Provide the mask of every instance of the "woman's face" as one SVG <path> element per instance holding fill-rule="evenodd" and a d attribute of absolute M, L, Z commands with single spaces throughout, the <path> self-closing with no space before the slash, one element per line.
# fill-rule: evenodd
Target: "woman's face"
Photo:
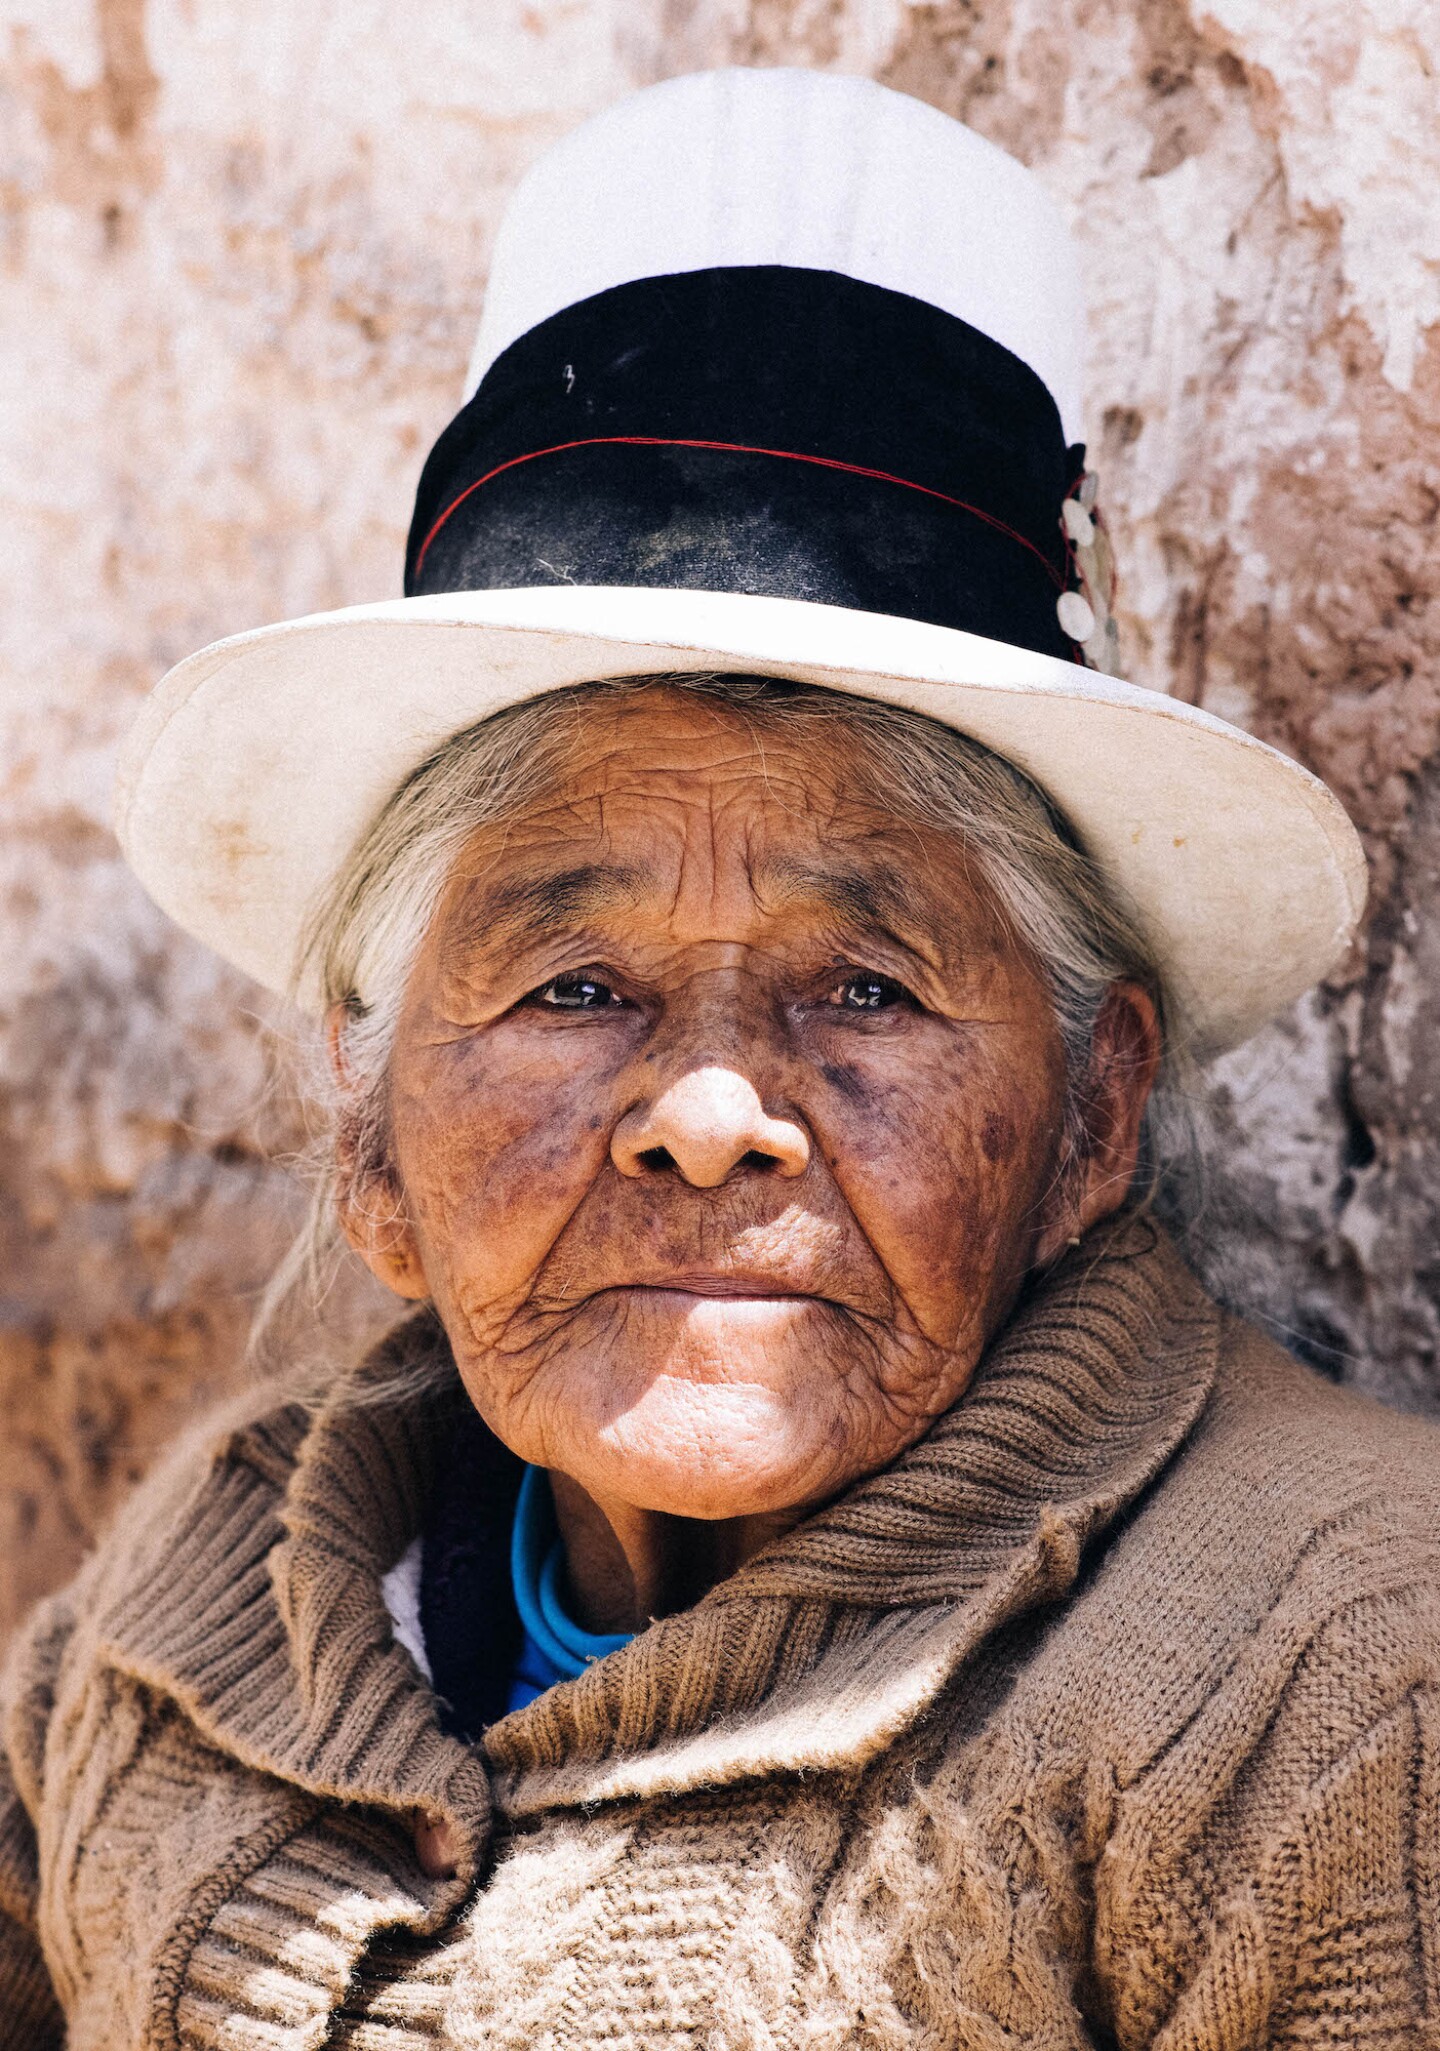
<path fill-rule="evenodd" d="M 392 1112 L 400 1223 L 348 1222 L 372 1265 L 403 1294 L 432 1296 L 472 1399 L 492 1429 L 522 1458 L 569 1476 L 596 1498 L 689 1517 L 730 1518 L 811 1506 L 894 1458 L 960 1393 L 1029 1268 L 1123 1196 L 1123 1176 L 1098 1196 L 1060 1196 L 1063 1058 L 1046 990 L 953 838 L 898 821 L 875 795 L 853 740 L 752 730 L 726 708 L 662 690 L 587 708 L 562 786 L 520 817 L 476 833 L 453 874 L 406 992 L 392 1063 Z"/>

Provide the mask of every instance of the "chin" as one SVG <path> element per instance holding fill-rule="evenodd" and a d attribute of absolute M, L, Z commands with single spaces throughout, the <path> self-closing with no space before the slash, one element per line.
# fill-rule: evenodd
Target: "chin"
<path fill-rule="evenodd" d="M 764 1382 L 696 1380 L 664 1370 L 646 1383 L 623 1410 L 610 1410 L 603 1420 L 577 1417 L 560 1465 L 592 1493 L 657 1513 L 704 1520 L 720 1520 L 788 1511 L 833 1492 L 845 1478 L 836 1472 L 836 1441 L 818 1404 Z"/>
<path fill-rule="evenodd" d="M 596 1498 L 659 1514 L 711 1521 L 775 1514 L 814 1507 L 875 1466 L 877 1441 L 885 1437 L 886 1406 L 877 1390 L 873 1409 L 864 1402 L 868 1363 L 855 1357 L 845 1322 L 832 1308 L 812 1298 L 701 1298 L 678 1291 L 645 1290 L 605 1303 L 603 1316 L 577 1320 L 526 1379 L 520 1405 L 479 1361 L 465 1377 L 482 1415 L 519 1457 L 564 1473 Z"/>

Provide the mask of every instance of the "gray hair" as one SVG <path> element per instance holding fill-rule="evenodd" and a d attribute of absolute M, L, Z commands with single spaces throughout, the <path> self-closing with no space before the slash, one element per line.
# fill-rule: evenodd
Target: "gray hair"
<path fill-rule="evenodd" d="M 457 857 L 478 828 L 503 824 L 554 788 L 569 760 L 585 712 L 600 702 L 659 688 L 681 691 L 741 716 L 761 749 L 768 733 L 811 734 L 819 745 L 833 744 L 837 728 L 862 743 L 875 789 L 898 819 L 952 833 L 964 844 L 1012 928 L 1046 978 L 1062 1045 L 1067 1079 L 1066 1134 L 1072 1156 L 1086 1138 L 1085 1090 L 1097 1017 L 1108 989 L 1118 979 L 1132 979 L 1151 993 L 1166 1027 L 1168 992 L 1138 919 L 1083 849 L 1058 809 L 1022 771 L 986 747 L 920 714 L 893 705 L 773 678 L 703 673 L 618 678 L 569 687 L 517 704 L 455 735 L 409 775 L 359 841 L 312 920 L 299 970 L 338 1018 L 338 1049 L 347 1079 L 343 1090 L 317 1053 L 312 1088 L 321 1109 L 310 1222 L 271 1288 L 261 1326 L 300 1284 L 313 1303 L 324 1293 L 342 1255 L 338 1200 L 390 1189 L 397 1209 L 403 1199 L 393 1178 L 388 1075 L 399 1014 L 415 959 Z M 1169 1123 L 1174 1032 L 1166 1032 L 1166 1059 L 1148 1120 L 1144 1176 L 1157 1173 L 1159 1127 Z"/>

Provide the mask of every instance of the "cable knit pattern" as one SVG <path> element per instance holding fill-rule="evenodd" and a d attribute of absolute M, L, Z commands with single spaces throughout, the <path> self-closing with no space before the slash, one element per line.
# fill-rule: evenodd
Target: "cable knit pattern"
<path fill-rule="evenodd" d="M 1030 1297 L 959 1404 L 904 1458 L 797 1528 L 705 1598 L 464 1746 L 443 1730 L 430 1689 L 393 1635 L 380 1584 L 421 1525 L 449 1397 L 394 1398 L 395 1371 L 443 1342 L 427 1317 L 411 1321 L 314 1417 L 287 1407 L 201 1434 L 145 1485 L 73 1589 L 38 1612 L 12 1655 L 4 1691 L 0 1788 L 0 1999 L 13 2051 L 559 2051 L 568 2046 L 724 2051 L 1251 2051 L 1440 2045 L 1440 1434 L 1328 1387 L 1208 1301 L 1143 1214 L 1098 1232 Z M 425 1876 L 412 1837 L 418 1817 L 447 1822 L 461 1857 L 453 1879 Z"/>

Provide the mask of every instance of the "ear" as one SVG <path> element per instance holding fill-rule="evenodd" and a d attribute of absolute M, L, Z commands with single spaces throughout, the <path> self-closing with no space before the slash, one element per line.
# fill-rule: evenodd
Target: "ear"
<path fill-rule="evenodd" d="M 1038 1258 L 1043 1265 L 1119 1208 L 1128 1195 L 1138 1166 L 1143 1118 L 1161 1060 L 1161 1032 L 1155 1002 L 1141 985 L 1124 979 L 1111 985 L 1102 1003 L 1095 1026 L 1090 1067 L 1082 1091 L 1084 1130 L 1083 1152 L 1067 1165 L 1055 1212 L 1042 1235 Z"/>
<path fill-rule="evenodd" d="M 430 1291 L 419 1249 L 393 1177 L 362 1166 L 355 1158 L 353 1127 L 346 1115 L 346 1098 L 353 1098 L 357 1085 L 344 1050 L 345 1005 L 331 1006 L 326 1019 L 327 1051 L 340 1098 L 340 1113 L 337 1123 L 334 1200 L 341 1228 L 347 1243 L 382 1284 L 406 1301 L 428 1301 Z"/>

